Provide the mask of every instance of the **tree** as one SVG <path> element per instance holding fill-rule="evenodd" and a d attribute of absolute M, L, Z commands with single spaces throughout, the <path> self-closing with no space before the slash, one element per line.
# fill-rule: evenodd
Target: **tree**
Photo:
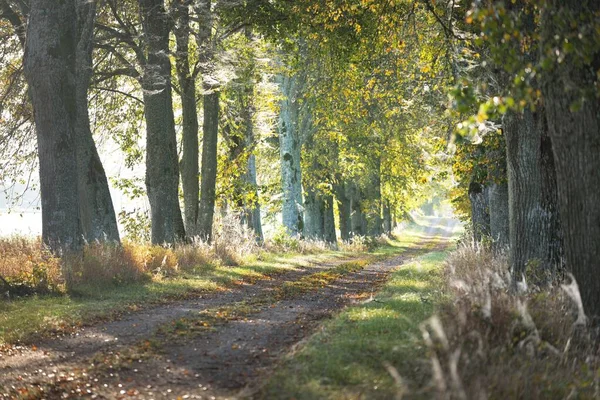
<path fill-rule="evenodd" d="M 536 21 L 537 5 L 526 1 L 516 1 L 509 4 L 500 3 L 477 6 L 467 13 L 466 21 L 474 33 L 472 42 L 474 59 L 484 54 L 486 64 L 491 64 L 492 68 L 478 84 L 473 85 L 467 80 L 454 92 L 460 102 L 470 103 L 476 96 L 480 99 L 476 113 L 470 120 L 461 125 L 471 127 L 472 135 L 480 134 L 490 122 L 501 119 L 503 133 L 506 140 L 506 159 L 509 197 L 509 257 L 514 279 L 519 281 L 526 272 L 537 279 L 537 283 L 548 283 L 556 274 L 561 265 L 561 254 L 560 225 L 556 202 L 556 180 L 544 112 L 544 104 L 539 97 L 539 87 L 534 66 L 538 61 L 538 27 Z"/>
<path fill-rule="evenodd" d="M 25 70 L 34 111 L 39 157 L 43 228 L 42 236 L 44 241 L 53 251 L 66 252 L 80 248 L 82 234 L 79 207 L 78 191 L 72 189 L 78 187 L 77 160 L 77 142 L 76 135 L 77 117 L 76 90 L 77 16 L 75 0 L 67 0 L 59 4 L 48 0 L 32 0 L 29 18 L 25 51 Z"/>
<path fill-rule="evenodd" d="M 172 243 L 185 239 L 185 232 L 179 204 L 178 188 L 179 178 L 175 127 L 173 111 L 171 81 L 171 63 L 169 57 L 170 18 L 165 11 L 163 0 L 139 0 L 139 4 L 144 35 L 144 44 L 145 56 L 142 83 L 146 123 L 146 186 L 151 209 L 152 221 L 152 242 L 157 244 Z"/>
<path fill-rule="evenodd" d="M 107 178 L 95 144 L 90 126 L 88 95 L 90 84 L 93 74 L 93 61 L 92 57 L 94 28 L 96 13 L 96 1 L 77 0 L 76 89 L 76 96 L 77 116 L 76 125 L 78 176 L 78 185 L 80 214 L 84 238 L 89 242 L 105 240 L 119 242 L 120 240 L 117 222 Z"/>
<path fill-rule="evenodd" d="M 182 107 L 182 157 L 180 164 L 182 186 L 184 197 L 184 219 L 186 232 L 189 237 L 197 236 L 197 228 L 199 212 L 199 198 L 200 194 L 199 177 L 199 142 L 198 138 L 199 130 L 196 88 L 196 79 L 199 69 L 192 67 L 190 59 L 194 54 L 190 50 L 190 16 L 191 0 L 174 0 L 172 4 L 172 13 L 175 19 L 174 32 L 176 40 L 176 70 Z"/>
<path fill-rule="evenodd" d="M 302 198 L 301 153 L 301 140 L 299 128 L 299 120 L 302 83 L 302 77 L 294 74 L 284 74 L 279 77 L 279 83 L 283 97 L 280 103 L 279 124 L 279 140 L 281 159 L 281 174 L 283 193 L 282 222 L 290 235 L 301 235 L 304 227 L 302 212 Z"/>
<path fill-rule="evenodd" d="M 76 138 L 77 142 L 78 180 L 79 205 L 83 236 L 86 241 L 119 241 L 119 233 L 107 178 L 94 141 L 90 126 L 88 106 L 88 92 L 93 71 L 92 66 L 92 60 L 94 25 L 96 13 L 96 1 L 78 1 L 76 3 L 77 30 L 74 39 L 76 43 L 76 101 L 77 111 Z M 26 36 L 25 23 L 30 11 L 30 5 L 26 2 L 13 3 L 8 0 L 3 0 L 0 4 L 3 17 L 9 21 L 22 46 L 24 46 Z"/>
<path fill-rule="evenodd" d="M 566 264 L 578 282 L 585 311 L 591 317 L 597 319 L 600 315 L 600 281 L 597 277 L 600 254 L 600 179 L 600 121 L 599 80 L 597 72 L 600 68 L 600 3 L 593 0 L 569 0 L 565 1 L 549 0 L 543 6 L 540 46 L 543 68 L 542 91 L 556 168 L 559 201 L 564 237 Z"/>

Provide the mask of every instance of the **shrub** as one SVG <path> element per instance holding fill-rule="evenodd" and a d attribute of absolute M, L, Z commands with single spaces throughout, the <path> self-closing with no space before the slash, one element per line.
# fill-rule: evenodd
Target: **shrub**
<path fill-rule="evenodd" d="M 190 244 L 180 245 L 174 247 L 173 251 L 178 261 L 179 267 L 182 271 L 190 272 L 198 267 L 206 265 L 210 265 L 215 263 L 215 256 L 212 250 L 212 247 L 198 238 L 194 238 Z"/>
<path fill-rule="evenodd" d="M 284 226 L 279 226 L 273 235 L 266 240 L 265 247 L 269 252 L 277 253 L 294 252 L 298 252 L 300 247 L 300 241 L 299 237 L 289 235 Z"/>

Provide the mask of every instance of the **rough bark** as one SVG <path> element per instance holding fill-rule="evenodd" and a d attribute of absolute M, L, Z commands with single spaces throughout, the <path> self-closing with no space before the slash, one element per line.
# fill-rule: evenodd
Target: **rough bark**
<path fill-rule="evenodd" d="M 578 282 L 584 309 L 589 316 L 596 319 L 600 316 L 600 280 L 598 276 L 598 263 L 600 259 L 600 159 L 600 103 L 594 88 L 598 81 L 595 71 L 600 70 L 600 51 L 596 45 L 595 51 L 588 60 L 567 58 L 563 63 L 554 62 L 551 70 L 545 74 L 542 88 L 556 168 L 558 195 L 564 239 L 564 250 L 567 267 Z M 580 24 L 573 25 L 567 22 L 589 19 L 600 12 L 600 3 L 594 0 L 551 0 L 547 4 L 542 20 L 541 49 L 550 52 L 555 44 L 555 36 L 561 40 L 567 34 L 577 34 Z"/>
<path fill-rule="evenodd" d="M 481 241 L 484 237 L 489 236 L 490 230 L 490 221 L 487 188 L 479 183 L 475 182 L 471 182 L 469 186 L 468 193 L 471 205 L 471 215 L 473 234 L 473 240 L 477 243 Z"/>
<path fill-rule="evenodd" d="M 509 206 L 510 246 L 509 257 L 515 279 L 519 279 L 529 266 L 553 273 L 559 262 L 556 249 L 561 247 L 557 236 L 559 231 L 558 216 L 555 203 L 556 179 L 552 163 L 548 163 L 550 147 L 542 144 L 547 136 L 544 115 L 540 109 L 536 114 L 527 109 L 522 114 L 510 113 L 506 115 L 503 122 L 507 146 L 507 159 L 509 190 Z"/>
<path fill-rule="evenodd" d="M 323 213 L 323 227 L 324 235 L 323 240 L 328 243 L 333 244 L 337 244 L 337 236 L 335 227 L 334 208 L 334 199 L 332 195 L 329 194 L 324 196 L 324 200 L 323 202 L 324 206 Z"/>
<path fill-rule="evenodd" d="M 178 198 L 179 170 L 176 143 L 176 136 L 172 100 L 171 75 L 171 64 L 169 58 L 169 18 L 165 11 L 163 0 L 139 0 L 147 59 L 142 80 L 147 135 L 146 140 L 146 185 L 151 211 L 152 228 L 151 233 L 152 242 L 156 244 L 174 243 L 185 239 L 185 231 Z"/>
<path fill-rule="evenodd" d="M 80 215 L 84 239 L 89 242 L 106 240 L 116 242 L 120 241 L 118 226 L 107 177 L 97 150 L 90 127 L 90 121 L 88 107 L 88 92 L 93 70 L 92 54 L 93 46 L 93 33 L 96 11 L 96 5 L 95 1 L 77 0 L 77 10 L 78 40 L 76 52 L 76 93 L 77 115 L 76 125 L 78 174 L 78 184 Z"/>
<path fill-rule="evenodd" d="M 303 231 L 302 200 L 302 184 L 300 160 L 301 153 L 301 143 L 298 124 L 299 110 L 297 77 L 284 75 L 280 77 L 279 81 L 283 97 L 280 103 L 279 130 L 283 199 L 282 212 L 282 222 L 290 235 L 300 235 Z"/>
<path fill-rule="evenodd" d="M 189 9 L 191 0 L 176 0 L 173 4 L 174 14 L 176 20 L 174 32 L 176 41 L 176 68 L 182 106 L 182 157 L 180 161 L 180 169 L 184 201 L 184 224 L 188 237 L 196 236 L 199 211 L 199 194 L 200 190 L 199 179 L 199 141 L 198 136 L 199 130 L 196 89 L 196 78 L 190 67 L 189 54 L 190 29 L 190 18 Z"/>
<path fill-rule="evenodd" d="M 199 24 L 196 34 L 196 41 L 198 48 L 198 57 L 199 67 L 203 76 L 203 110 L 204 114 L 203 133 L 203 146 L 201 164 L 201 174 L 200 197 L 198 224 L 198 235 L 210 243 L 212 238 L 213 220 L 216 197 L 217 151 L 220 109 L 219 105 L 220 91 L 220 83 L 214 76 L 214 64 L 215 42 L 212 33 L 214 18 L 212 8 L 213 0 L 199 0 L 194 2 L 194 7 L 199 20 Z"/>
<path fill-rule="evenodd" d="M 310 189 L 306 191 L 304 207 L 304 236 L 309 239 L 322 240 L 328 243 L 337 243 L 337 238 L 335 227 L 333 201 L 333 196 L 329 194 L 320 194 Z"/>
<path fill-rule="evenodd" d="M 220 94 L 217 90 L 203 96 L 204 117 L 201 177 L 200 200 L 198 227 L 198 234 L 204 240 L 210 242 L 212 238 L 212 232 L 216 191 L 217 163 L 218 127 L 219 117 L 219 100 Z"/>
<path fill-rule="evenodd" d="M 508 187 L 507 181 L 502 183 L 494 183 L 490 184 L 488 193 L 489 197 L 490 232 L 491 237 L 493 241 L 494 250 L 502 250 L 507 248 L 509 243 L 509 210 Z"/>
<path fill-rule="evenodd" d="M 65 252 L 78 249 L 81 245 L 82 235 L 79 210 L 76 135 L 77 113 L 76 90 L 76 50 L 77 20 L 75 0 L 66 0 L 59 3 L 48 0 L 31 0 L 31 10 L 27 31 L 24 68 L 34 111 L 38 149 L 42 214 L 42 239 L 54 252 Z"/>

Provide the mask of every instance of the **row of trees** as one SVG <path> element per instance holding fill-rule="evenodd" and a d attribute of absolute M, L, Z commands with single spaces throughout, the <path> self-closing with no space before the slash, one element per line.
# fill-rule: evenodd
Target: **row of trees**
<path fill-rule="evenodd" d="M 50 0 L 1 0 L 0 29 L 5 38 L 2 57 L 5 86 L 2 103 L 11 118 L 2 127 L 7 142 L 20 135 L 26 143 L 35 125 L 40 181 L 44 241 L 55 251 L 77 250 L 85 241 L 120 240 L 108 179 L 95 144 L 104 135 L 120 144 L 128 167 L 145 161 L 145 184 L 139 188 L 134 181 L 116 180 L 117 185 L 135 196 L 146 194 L 150 208 L 151 241 L 158 244 L 169 244 L 198 236 L 210 242 L 216 205 L 239 213 L 262 242 L 261 206 L 266 194 L 281 195 L 278 208 L 270 198 L 268 208 L 281 211 L 287 233 L 336 243 L 336 218 L 341 238 L 347 241 L 353 235 L 377 235 L 391 230 L 394 220 L 418 201 L 418 182 L 425 182 L 434 174 L 426 168 L 437 132 L 433 114 L 440 109 L 448 62 L 435 56 L 442 31 L 423 7 L 400 2 L 388 6 L 375 1 L 303 2 L 204 0 L 148 0 L 106 1 L 68 0 L 58 6 Z M 5 166 L 22 165 L 25 160 L 7 156 L 9 145 L 3 153 Z M 279 176 L 273 177 L 269 165 L 277 151 Z M 12 141 L 23 152 L 24 143 Z M 13 177 L 23 170 L 14 166 Z"/>
<path fill-rule="evenodd" d="M 499 248 L 507 245 L 514 279 L 521 280 L 524 275 L 546 284 L 565 271 L 572 272 L 579 285 L 585 311 L 592 317 L 600 316 L 600 280 L 596 279 L 600 234 L 599 180 L 600 108 L 598 79 L 600 68 L 600 4 L 595 1 L 547 1 L 537 2 L 523 0 L 504 3 L 482 2 L 469 7 L 456 9 L 431 8 L 442 20 L 456 16 L 455 25 L 446 26 L 450 40 L 462 49 L 463 54 L 456 62 L 465 66 L 457 79 L 453 94 L 458 112 L 472 117 L 460 124 L 464 135 L 476 141 L 476 145 L 458 143 L 457 161 L 453 169 L 462 179 L 462 190 L 457 191 L 455 199 L 465 207 L 464 200 L 470 199 L 473 228 L 476 240 L 489 234 Z"/>
<path fill-rule="evenodd" d="M 600 249 L 599 166 L 599 102 L 600 6 L 594 1 L 530 1 L 458 3 L 450 1 L 303 0 L 299 1 L 215 0 L 64 1 L 59 7 L 47 0 L 1 0 L 4 74 L 3 108 L 13 116 L 3 127 L 5 139 L 21 145 L 27 141 L 28 104 L 33 105 L 39 161 L 45 242 L 56 249 L 78 248 L 82 240 L 119 239 L 108 183 L 92 136 L 91 117 L 98 133 L 116 130 L 128 164 L 145 161 L 145 186 L 133 192 L 148 194 L 153 242 L 163 244 L 198 236 L 210 241 L 215 205 L 242 213 L 245 221 L 262 241 L 261 205 L 270 210 L 278 193 L 283 223 L 289 233 L 335 242 L 337 218 L 341 238 L 390 231 L 395 216 L 400 215 L 426 192 L 417 186 L 439 187 L 446 178 L 442 151 L 457 123 L 461 136 L 451 142 L 456 149 L 453 169 L 460 182 L 453 190 L 458 206 L 472 217 L 476 240 L 489 233 L 499 247 L 508 246 L 515 280 L 529 272 L 541 281 L 567 267 L 579 282 L 584 306 L 591 316 L 600 314 L 600 281 L 593 278 Z M 179 180 L 183 190 L 183 215 L 180 207 Z M 23 70 L 16 61 L 24 55 Z M 276 173 L 268 163 L 277 160 Z"/>

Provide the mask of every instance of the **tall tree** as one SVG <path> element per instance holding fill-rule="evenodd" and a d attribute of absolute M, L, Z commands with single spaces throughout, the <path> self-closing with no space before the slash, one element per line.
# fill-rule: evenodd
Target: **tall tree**
<path fill-rule="evenodd" d="M 200 193 L 199 178 L 199 142 L 198 138 L 199 128 L 197 106 L 196 84 L 197 68 L 192 68 L 190 64 L 190 32 L 192 28 L 190 24 L 190 10 L 193 0 L 176 0 L 171 3 L 175 20 L 174 31 L 176 42 L 176 69 L 182 108 L 182 158 L 180 164 L 182 185 L 184 197 L 184 217 L 186 232 L 189 237 L 197 236 L 197 228 L 199 212 L 199 197 Z"/>
<path fill-rule="evenodd" d="M 600 170 L 600 105 L 597 72 L 600 68 L 600 2 L 593 0 L 548 0 L 543 10 L 541 40 L 542 65 L 547 66 L 543 73 L 542 91 L 556 168 L 560 211 L 563 228 L 566 263 L 578 282 L 585 311 L 591 317 L 600 318 L 600 281 L 597 277 L 600 253 Z"/>
<path fill-rule="evenodd" d="M 176 135 L 172 99 L 171 76 L 171 63 L 169 57 L 170 18 L 165 11 L 164 0 L 139 0 L 144 37 L 145 59 L 142 81 L 146 126 L 146 185 L 151 210 L 152 228 L 152 242 L 157 244 L 172 243 L 185 239 L 185 232 L 178 197 L 179 172 L 176 142 Z"/>
<path fill-rule="evenodd" d="M 66 0 L 59 3 L 49 0 L 32 0 L 28 26 L 25 53 L 25 70 L 34 111 L 39 155 L 42 214 L 42 238 L 54 251 L 68 251 L 77 249 L 81 244 L 82 233 L 80 220 L 78 191 L 72 189 L 78 187 L 77 160 L 77 142 L 76 135 L 77 117 L 76 90 L 77 14 L 75 0 Z"/>
<path fill-rule="evenodd" d="M 88 93 L 93 73 L 93 62 L 92 58 L 93 46 L 94 27 L 96 16 L 96 2 L 87 0 L 76 0 L 77 9 L 76 80 L 76 102 L 77 110 L 76 129 L 78 172 L 78 185 L 80 214 L 84 238 L 88 241 L 99 241 L 106 240 L 120 242 L 117 222 L 107 177 L 96 147 L 90 127 Z"/>
<path fill-rule="evenodd" d="M 290 235 L 301 235 L 303 230 L 302 199 L 301 152 L 301 141 L 299 129 L 299 120 L 302 82 L 298 81 L 302 78 L 292 74 L 284 74 L 279 77 L 279 83 L 283 97 L 280 103 L 279 124 L 279 133 L 281 164 L 281 174 L 283 194 L 282 222 Z"/>
<path fill-rule="evenodd" d="M 83 235 L 86 241 L 107 240 L 119 242 L 119 235 L 117 223 L 107 178 L 94 141 L 90 126 L 88 106 L 88 94 L 91 78 L 93 74 L 92 59 L 94 28 L 96 13 L 96 1 L 76 0 L 76 7 L 77 28 L 76 33 L 76 93 L 77 119 L 76 130 L 78 170 L 78 188 L 80 213 Z M 24 46 L 26 34 L 24 21 L 29 17 L 30 5 L 26 2 L 12 2 L 8 0 L 1 0 L 0 5 L 3 18 L 7 19 L 13 28 L 22 46 Z"/>
<path fill-rule="evenodd" d="M 219 116 L 220 82 L 215 78 L 214 63 L 216 40 L 213 36 L 214 15 L 213 10 L 213 0 L 198 0 L 194 7 L 199 20 L 199 27 L 196 33 L 196 40 L 198 48 L 198 60 L 203 78 L 203 107 L 204 111 L 203 132 L 203 145 L 202 150 L 200 200 L 198 222 L 198 233 L 203 239 L 210 241 L 212 236 L 213 222 L 216 194 L 217 160 L 217 149 L 219 125 Z"/>
<path fill-rule="evenodd" d="M 246 45 L 250 49 L 237 74 L 241 77 L 241 87 L 239 98 L 244 129 L 244 145 L 246 152 L 249 152 L 245 172 L 242 177 L 246 184 L 250 200 L 246 201 L 245 208 L 247 224 L 254 233 L 258 243 L 262 243 L 264 239 L 262 227 L 262 222 L 258 188 L 256 157 L 254 150 L 256 146 L 255 127 L 254 119 L 255 115 L 254 93 L 255 91 L 255 78 L 257 71 L 255 58 L 256 56 L 255 52 L 251 47 L 255 45 L 251 28 L 245 27 L 244 36 L 247 41 Z"/>

